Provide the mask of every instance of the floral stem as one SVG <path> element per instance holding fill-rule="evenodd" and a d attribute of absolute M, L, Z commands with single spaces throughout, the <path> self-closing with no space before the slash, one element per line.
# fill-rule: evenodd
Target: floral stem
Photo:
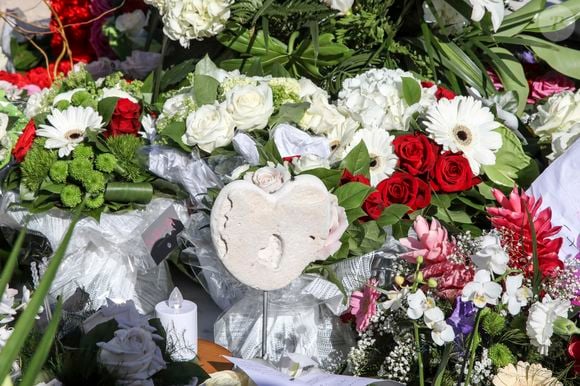
<path fill-rule="evenodd" d="M 161 56 L 160 62 L 154 73 L 154 86 L 152 98 L 152 103 L 156 102 L 159 95 L 160 89 L 160 85 L 162 73 L 163 68 L 164 58 L 166 54 L 168 43 L 168 39 L 165 34 L 162 41 Z"/>
<path fill-rule="evenodd" d="M 476 341 L 479 341 L 479 326 L 482 315 L 481 309 L 477 315 L 477 316 L 473 332 L 470 341 L 470 348 L 469 346 L 470 355 L 467 376 L 465 380 L 465 386 L 469 386 L 471 382 L 471 378 L 473 370 L 475 359 L 475 354 L 477 347 Z"/>
<path fill-rule="evenodd" d="M 416 347 L 417 355 L 417 360 L 419 371 L 419 382 L 420 386 L 425 386 L 424 375 L 423 361 L 422 358 L 421 345 L 419 333 L 419 328 L 417 323 L 413 321 L 414 329 L 414 335 Z"/>

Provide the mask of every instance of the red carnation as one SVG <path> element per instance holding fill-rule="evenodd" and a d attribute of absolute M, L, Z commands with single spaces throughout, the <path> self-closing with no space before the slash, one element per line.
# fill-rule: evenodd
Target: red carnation
<path fill-rule="evenodd" d="M 422 180 L 408 173 L 402 172 L 395 172 L 391 177 L 378 184 L 377 188 L 381 193 L 385 207 L 395 203 L 403 204 L 408 206 L 413 210 L 421 209 L 429 205 L 431 198 L 430 186 Z"/>
<path fill-rule="evenodd" d="M 117 101 L 117 103 L 111 119 L 108 135 L 116 136 L 123 134 L 128 134 L 137 135 L 141 127 L 140 119 L 141 111 L 140 105 L 126 98 L 122 98 Z"/>
<path fill-rule="evenodd" d="M 19 73 L 12 73 L 4 71 L 0 71 L 0 81 L 5 81 L 14 85 L 19 88 L 21 88 L 27 85 L 28 83 L 26 78 L 23 74 Z"/>
<path fill-rule="evenodd" d="M 573 360 L 574 358 L 574 371 L 576 375 L 580 374 L 580 337 L 577 336 L 573 336 L 569 344 L 568 349 L 568 353 Z"/>
<path fill-rule="evenodd" d="M 446 88 L 441 86 L 437 86 L 437 90 L 435 94 L 436 99 L 439 100 L 443 98 L 445 98 L 451 100 L 455 98 L 456 94 L 452 91 Z M 420 85 L 424 88 L 430 88 L 436 85 L 432 82 L 428 81 L 422 81 Z"/>
<path fill-rule="evenodd" d="M 415 176 L 431 172 L 435 164 L 439 150 L 438 146 L 424 135 L 420 133 L 409 134 L 398 136 L 393 142 L 394 149 L 399 161 L 399 167 L 411 174 Z"/>
<path fill-rule="evenodd" d="M 435 191 L 448 193 L 465 191 L 482 181 L 477 177 L 475 177 L 467 159 L 460 154 L 448 151 L 438 157 L 432 173 L 431 185 Z"/>
<path fill-rule="evenodd" d="M 17 141 L 12 151 L 13 155 L 18 162 L 22 162 L 33 143 L 36 136 L 36 127 L 34 121 L 31 119 L 28 123 L 20 136 Z"/>
<path fill-rule="evenodd" d="M 353 175 L 348 169 L 344 169 L 343 173 L 341 177 L 340 184 L 343 185 L 350 182 L 358 182 L 368 186 L 370 186 L 370 182 L 368 178 L 361 174 L 359 174 Z"/>

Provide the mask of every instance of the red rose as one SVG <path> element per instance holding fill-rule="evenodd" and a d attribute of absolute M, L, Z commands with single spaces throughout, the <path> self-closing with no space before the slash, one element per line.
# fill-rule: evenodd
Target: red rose
<path fill-rule="evenodd" d="M 357 182 L 370 186 L 370 182 L 368 178 L 361 174 L 353 175 L 348 169 L 344 169 L 343 173 L 341 177 L 340 184 L 343 185 L 350 182 Z"/>
<path fill-rule="evenodd" d="M 580 337 L 576 336 L 574 336 L 569 344 L 568 349 L 568 353 L 570 357 L 574 359 L 574 370 L 575 374 L 580 374 Z"/>
<path fill-rule="evenodd" d="M 437 86 L 437 90 L 435 94 L 436 99 L 439 100 L 443 98 L 445 98 L 451 100 L 455 98 L 456 94 L 452 91 L 446 88 L 441 86 Z M 421 84 L 423 88 L 430 88 L 436 85 L 432 82 L 428 81 L 422 81 Z"/>
<path fill-rule="evenodd" d="M 431 185 L 435 191 L 449 193 L 454 192 L 458 192 L 467 190 L 481 182 L 479 178 L 474 176 L 471 168 L 466 158 L 460 154 L 448 151 L 438 157 L 432 173 Z"/>
<path fill-rule="evenodd" d="M 381 216 L 384 209 L 385 205 L 383 201 L 382 195 L 380 191 L 375 191 L 368 196 L 363 204 L 362 208 L 367 214 L 369 218 L 373 220 L 377 220 Z"/>
<path fill-rule="evenodd" d="M 133 102 L 126 98 L 122 98 L 117 101 L 117 103 L 111 119 L 108 135 L 116 136 L 123 134 L 130 134 L 137 135 L 141 126 L 140 120 L 141 108 L 139 104 Z"/>
<path fill-rule="evenodd" d="M 408 173 L 402 172 L 395 172 L 391 177 L 378 184 L 377 188 L 381 193 L 385 207 L 395 203 L 403 204 L 408 206 L 413 210 L 424 208 L 430 203 L 431 197 L 430 187 L 426 182 Z"/>
<path fill-rule="evenodd" d="M 31 119 L 28 123 L 20 136 L 17 141 L 12 151 L 13 155 L 18 162 L 22 162 L 33 143 L 36 136 L 36 129 L 34 121 Z"/>
<path fill-rule="evenodd" d="M 405 170 L 409 173 L 415 176 L 431 172 L 435 164 L 440 148 L 423 134 L 417 133 L 398 136 L 393 142 L 395 152 L 399 159 L 399 167 Z"/>

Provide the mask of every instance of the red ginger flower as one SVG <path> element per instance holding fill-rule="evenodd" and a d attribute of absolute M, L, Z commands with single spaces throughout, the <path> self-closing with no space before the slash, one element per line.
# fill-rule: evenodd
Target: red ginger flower
<path fill-rule="evenodd" d="M 536 200 L 533 196 L 529 196 L 523 191 L 519 192 L 515 186 L 508 198 L 500 191 L 496 189 L 491 190 L 501 207 L 497 208 L 486 208 L 491 217 L 492 226 L 502 233 L 502 240 L 510 256 L 509 266 L 513 268 L 520 268 L 528 278 L 533 275 L 533 245 L 532 234 L 529 219 L 531 217 L 536 234 L 537 250 L 540 271 L 543 277 L 548 276 L 558 268 L 562 269 L 565 265 L 557 256 L 563 242 L 561 237 L 553 238 L 560 230 L 561 226 L 553 226 L 551 222 L 552 213 L 550 207 L 540 211 L 542 199 Z"/>

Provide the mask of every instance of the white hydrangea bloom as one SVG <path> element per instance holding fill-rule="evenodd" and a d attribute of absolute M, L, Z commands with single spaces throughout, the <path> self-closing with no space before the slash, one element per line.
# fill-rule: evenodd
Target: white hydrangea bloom
<path fill-rule="evenodd" d="M 406 72 L 400 69 L 392 70 L 384 69 L 372 69 L 353 78 L 346 79 L 339 94 L 338 106 L 349 112 L 356 121 L 360 122 L 363 127 L 371 129 L 376 128 L 387 130 L 408 130 L 410 119 L 414 113 L 424 111 L 429 106 L 435 102 L 435 88 L 421 88 L 421 97 L 419 102 L 409 106 L 403 97 L 403 78 L 410 78 L 420 83 L 410 72 Z"/>

